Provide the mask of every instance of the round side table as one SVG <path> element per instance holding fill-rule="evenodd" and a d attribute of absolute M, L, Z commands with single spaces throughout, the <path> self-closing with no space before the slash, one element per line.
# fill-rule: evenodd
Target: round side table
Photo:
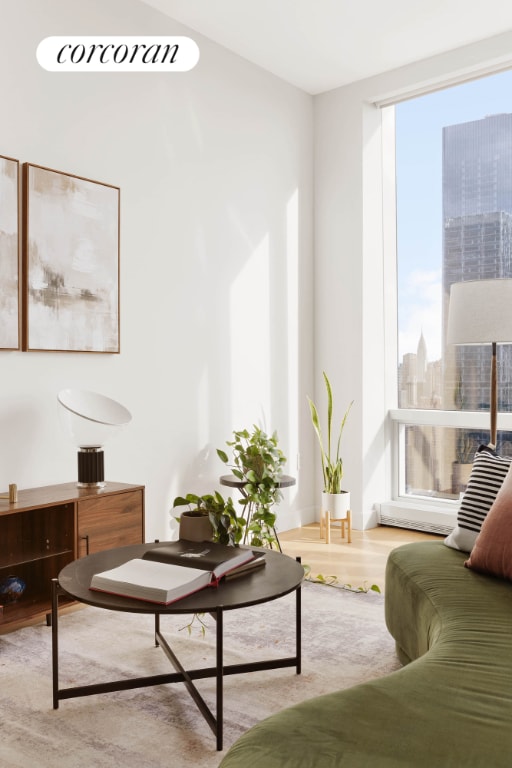
<path fill-rule="evenodd" d="M 243 496 L 246 497 L 244 490 L 245 485 L 247 484 L 246 481 L 241 480 L 234 475 L 230 474 L 231 475 L 222 475 L 220 478 L 220 483 L 221 485 L 238 489 Z M 296 481 L 294 477 L 287 475 L 282 475 L 277 486 L 281 489 L 295 485 Z M 275 527 L 273 527 L 273 531 L 279 551 L 282 552 L 282 550 Z M 246 540 L 247 530 L 250 523 L 251 514 L 251 510 L 248 510 L 247 526 L 244 538 L 244 544 Z M 251 505 L 247 505 L 248 508 Z"/>

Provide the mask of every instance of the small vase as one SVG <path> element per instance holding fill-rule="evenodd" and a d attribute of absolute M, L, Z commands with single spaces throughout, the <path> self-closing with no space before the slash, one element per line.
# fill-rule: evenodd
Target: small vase
<path fill-rule="evenodd" d="M 2 580 L 0 583 L 0 602 L 7 604 L 15 603 L 23 594 L 26 588 L 25 582 L 19 577 L 11 575 Z"/>
<path fill-rule="evenodd" d="M 180 514 L 179 531 L 179 538 L 185 540 L 197 542 L 206 541 L 211 541 L 213 538 L 213 529 L 211 524 L 207 515 L 191 511 L 187 511 Z"/>

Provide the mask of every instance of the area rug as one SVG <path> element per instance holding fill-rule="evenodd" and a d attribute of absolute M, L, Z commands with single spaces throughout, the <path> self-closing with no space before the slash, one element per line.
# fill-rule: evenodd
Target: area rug
<path fill-rule="evenodd" d="M 159 768 L 194 766 L 206 768 L 217 767 L 223 754 L 216 751 L 215 738 L 182 683 L 62 700 L 57 710 L 52 709 L 51 631 L 44 623 L 0 637 L 0 765 L 4 768 Z M 394 651 L 394 644 L 385 627 L 382 594 L 358 593 L 307 582 L 303 586 L 302 615 L 303 674 L 297 675 L 292 667 L 224 678 L 224 750 L 253 724 L 288 705 L 390 673 L 399 667 Z M 89 606 L 63 614 L 59 620 L 60 687 L 173 671 L 162 650 L 154 646 L 151 616 L 109 612 Z M 272 602 L 225 614 L 225 663 L 294 655 L 295 602 L 293 594 Z M 183 628 L 191 617 L 163 616 L 161 629 L 182 662 L 190 668 L 214 665 L 214 621 L 208 616 L 205 636 L 193 625 L 191 633 Z M 213 680 L 201 680 L 196 683 L 209 706 L 215 712 L 215 689 Z"/>

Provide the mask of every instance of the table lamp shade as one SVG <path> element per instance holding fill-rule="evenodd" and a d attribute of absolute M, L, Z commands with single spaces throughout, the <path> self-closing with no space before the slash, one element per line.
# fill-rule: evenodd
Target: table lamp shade
<path fill-rule="evenodd" d="M 71 436 L 77 447 L 96 447 L 103 446 L 108 439 L 131 420 L 131 414 L 123 405 L 101 394 L 89 391 L 69 389 L 64 389 L 58 393 L 57 400 L 63 408 L 61 414 L 67 431 Z"/>
<path fill-rule="evenodd" d="M 106 441 L 131 420 L 131 413 L 118 402 L 98 393 L 81 390 L 64 389 L 58 393 L 58 401 L 61 405 L 60 414 L 66 429 L 78 449 L 78 487 L 102 487 L 104 483 L 104 460 L 103 447 Z"/>
<path fill-rule="evenodd" d="M 451 287 L 447 334 L 447 343 L 455 344 L 512 343 L 512 279 L 504 278 L 500 279 L 478 280 L 454 283 Z"/>
<path fill-rule="evenodd" d="M 512 279 L 500 278 L 498 279 L 478 280 L 455 283 L 451 286 L 447 333 L 447 344 L 464 345 L 492 344 L 490 387 L 490 445 L 495 447 L 497 440 L 497 414 L 498 408 L 497 365 L 496 344 L 512 344 Z"/>

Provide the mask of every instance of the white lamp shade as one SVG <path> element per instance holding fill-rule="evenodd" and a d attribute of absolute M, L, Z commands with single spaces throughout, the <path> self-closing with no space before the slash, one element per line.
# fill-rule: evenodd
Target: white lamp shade
<path fill-rule="evenodd" d="M 455 283 L 451 286 L 447 334 L 447 343 L 452 344 L 463 344 L 512 343 L 512 279 L 504 278 L 500 279 L 478 280 Z"/>
<path fill-rule="evenodd" d="M 62 407 L 61 413 L 65 426 L 73 441 L 79 447 L 102 447 L 107 440 L 118 432 L 120 428 L 127 424 L 132 418 L 130 412 L 118 402 L 98 393 L 81 390 L 65 389 L 58 393 L 58 401 Z"/>

